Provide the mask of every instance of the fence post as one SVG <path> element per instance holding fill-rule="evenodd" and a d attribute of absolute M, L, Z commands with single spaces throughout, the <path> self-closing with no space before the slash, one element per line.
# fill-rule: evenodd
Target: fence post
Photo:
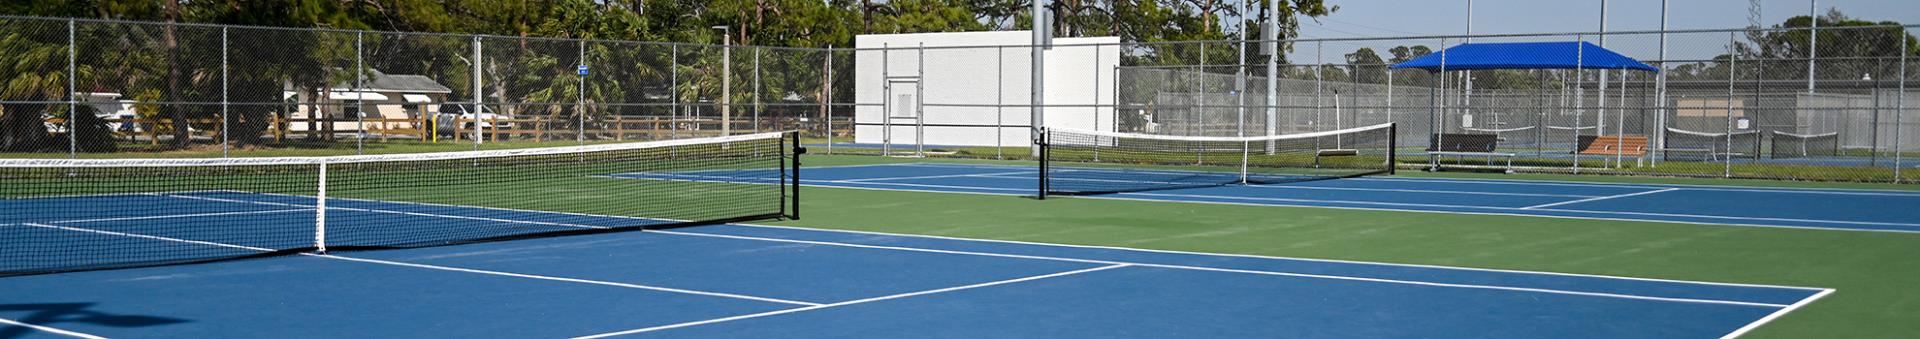
<path fill-rule="evenodd" d="M 575 110 L 577 114 L 578 133 L 576 137 L 578 144 L 584 145 L 585 128 L 587 108 L 585 105 L 584 99 L 586 90 L 584 82 L 587 75 L 582 72 L 576 72 L 576 76 L 578 81 L 577 93 L 578 97 L 576 104 Z M 579 52 L 577 60 L 580 67 L 588 67 L 585 57 L 585 38 L 578 41 L 579 48 Z"/>
<path fill-rule="evenodd" d="M 1004 46 L 996 46 L 996 102 L 995 111 L 996 115 L 995 134 L 996 138 L 995 143 L 996 159 L 1004 159 L 1004 147 L 1003 143 L 1004 137 L 1004 96 L 1003 92 L 1004 84 Z"/>
<path fill-rule="evenodd" d="M 1736 46 L 1736 36 L 1734 32 L 1729 32 L 1728 49 L 1728 80 L 1727 95 L 1725 104 L 1726 108 L 1725 114 L 1726 118 L 1725 132 L 1726 156 L 1723 162 L 1723 177 L 1731 177 L 1732 148 L 1733 116 L 1733 101 L 1735 97 L 1734 89 L 1735 87 L 1738 56 Z"/>
<path fill-rule="evenodd" d="M 1907 52 L 1909 47 L 1907 40 L 1903 37 L 1907 36 L 1907 29 L 1903 26 L 1900 31 L 1900 52 L 1897 91 L 1899 95 L 1896 99 L 1896 108 L 1894 118 L 1894 146 L 1893 150 L 1894 156 L 1894 182 L 1899 184 L 1902 180 L 1902 163 L 1903 157 L 1902 153 L 1904 123 L 1903 118 L 1906 113 L 1906 109 L 1904 105 L 1904 100 L 1908 95 L 1906 91 L 1908 55 L 1912 54 Z"/>
<path fill-rule="evenodd" d="M 833 145 L 834 131 L 832 121 L 832 99 L 833 95 L 832 84 L 832 61 L 834 57 L 833 46 L 828 44 L 823 62 L 823 93 L 821 97 L 821 114 L 825 128 L 826 144 L 826 150 L 827 154 L 833 154 Z"/>
<path fill-rule="evenodd" d="M 481 112 L 483 112 L 483 101 L 482 56 L 482 43 L 481 36 L 475 35 L 471 39 L 472 47 L 472 76 L 471 74 L 473 108 L 472 112 L 474 125 L 472 135 L 474 150 L 478 150 L 482 140 L 481 129 L 479 125 Z M 456 126 L 460 119 L 456 118 Z"/>
<path fill-rule="evenodd" d="M 76 45 L 76 27 L 75 20 L 67 20 L 68 36 L 67 94 L 68 116 L 66 121 L 69 143 L 69 159 L 77 158 L 77 141 L 79 134 L 75 121 L 77 117 L 77 94 L 76 90 L 77 84 Z"/>
<path fill-rule="evenodd" d="M 229 127 L 230 116 L 229 101 L 229 46 L 228 27 L 222 25 L 221 30 L 221 128 L 220 128 L 222 155 L 223 158 L 230 156 L 230 135 L 231 131 Z"/>
<path fill-rule="evenodd" d="M 1576 63 L 1573 86 L 1575 94 L 1573 99 L 1574 103 L 1575 120 L 1572 127 L 1574 141 L 1573 146 L 1573 160 L 1572 173 L 1579 174 L 1582 146 L 1580 142 L 1580 131 L 1584 129 L 1582 125 L 1584 118 L 1584 88 L 1581 84 L 1584 80 L 1584 35 L 1576 35 Z M 1604 132 L 1597 122 L 1595 129 L 1597 142 L 1599 134 Z"/>
<path fill-rule="evenodd" d="M 366 91 L 364 87 L 364 78 L 367 73 L 364 64 L 364 49 L 363 40 L 364 32 L 355 32 L 355 39 L 356 67 L 354 72 L 355 80 L 354 91 L 356 112 L 355 116 L 356 122 L 356 154 L 364 154 L 364 141 L 366 133 L 364 102 L 366 98 Z"/>
<path fill-rule="evenodd" d="M 760 130 L 760 125 L 762 105 L 762 83 L 761 72 L 762 68 L 761 59 L 761 53 L 764 48 L 755 47 L 753 56 L 754 70 L 753 118 L 751 125 L 752 132 L 757 134 Z"/>
<path fill-rule="evenodd" d="M 1669 112 L 1667 105 L 1667 72 L 1666 64 L 1668 47 L 1667 43 L 1668 1 L 1663 0 L 1661 7 L 1661 25 L 1658 37 L 1658 68 L 1656 75 L 1656 98 L 1658 102 L 1654 105 L 1657 116 L 1656 132 L 1648 132 L 1654 136 L 1653 154 L 1648 155 L 1651 167 L 1657 167 L 1664 155 L 1662 151 L 1666 148 L 1665 131 L 1667 127 L 1667 119 Z"/>
<path fill-rule="evenodd" d="M 677 128 L 675 121 L 681 108 L 679 100 L 679 95 L 677 78 L 678 70 L 678 44 L 673 44 L 670 49 L 670 87 L 669 85 L 670 113 L 667 121 L 667 125 L 669 132 L 669 139 L 677 139 Z"/>

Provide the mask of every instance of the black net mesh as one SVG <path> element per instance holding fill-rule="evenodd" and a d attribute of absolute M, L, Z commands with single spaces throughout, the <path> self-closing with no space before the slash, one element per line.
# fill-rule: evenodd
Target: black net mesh
<path fill-rule="evenodd" d="M 1395 128 L 1392 123 L 1343 130 L 1265 137 L 1186 137 L 1049 129 L 1043 142 L 1043 193 L 1068 195 L 1128 192 L 1241 184 L 1272 184 L 1351 177 L 1392 172 Z"/>
<path fill-rule="evenodd" d="M 495 151 L 309 158 L 63 160 L 0 160 L 0 255 L 0 275 L 11 275 L 171 264 L 320 251 L 431 246 L 560 235 L 660 228 L 792 216 L 796 137 L 791 133 L 766 133 L 717 138 Z"/>

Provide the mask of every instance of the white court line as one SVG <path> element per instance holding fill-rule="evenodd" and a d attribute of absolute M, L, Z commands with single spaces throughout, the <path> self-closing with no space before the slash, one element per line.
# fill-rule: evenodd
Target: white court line
<path fill-rule="evenodd" d="M 986 173 L 962 174 L 940 175 L 915 176 L 903 177 L 889 177 L 869 178 L 838 180 L 834 182 L 859 182 L 876 181 L 899 180 L 926 179 L 964 177 L 991 177 L 997 175 L 1024 174 L 1031 174 L 1035 172 L 1028 171 L 1026 172 L 1008 172 Z"/>
<path fill-rule="evenodd" d="M 1383 266 L 1493 272 L 1538 275 L 1582 277 L 1723 286 L 1817 290 L 1824 288 L 1709 282 L 1568 273 L 1508 270 L 1481 268 L 1373 262 L 1233 254 L 1225 254 L 1099 246 L 1056 244 L 984 239 L 969 239 L 921 235 L 806 228 L 783 226 L 748 224 L 732 224 L 751 227 L 788 229 L 809 231 L 911 237 L 981 242 L 991 242 L 1060 247 L 1101 249 L 1210 256 L 1242 257 L 1246 258 L 1338 263 Z M 339 198 L 337 199 L 381 203 L 409 204 L 527 212 L 551 213 L 595 217 L 645 220 L 656 221 L 661 219 L 559 212 L 532 211 L 512 209 L 409 202 L 394 202 L 364 199 Z M 1092 197 L 1098 199 L 1163 202 L 1169 200 L 1100 197 Z M 1173 201 L 1183 202 L 1240 205 L 1250 204 L 1198 201 Z M 913 191 L 895 189 L 848 187 L 837 188 L 883 190 L 888 191 Z M 1577 219 L 1595 219 L 1629 221 L 1643 221 L 1647 220 L 1567 217 Z M 1503 215 L 1509 214 L 1462 212 L 1445 212 L 1450 213 Z M 1517 216 L 1558 217 L 1549 215 L 1510 214 Z M 680 232 L 655 230 L 655 233 L 682 233 Z M 966 193 L 989 195 L 1007 195 L 992 193 Z M 711 234 L 699 233 L 689 235 L 716 236 Z M 954 193 L 949 191 L 926 191 L 936 193 Z M 596 226 L 576 225 L 576 227 L 591 228 Z M 1251 204 L 1251 206 L 1271 206 L 1275 205 Z M 264 195 L 291 196 L 285 195 L 259 193 Z M 1079 260 L 1066 258 L 1052 258 L 1054 259 Z M 986 256 L 992 253 L 979 253 Z"/>
<path fill-rule="evenodd" d="M 1348 178 L 1348 180 L 1375 181 L 1430 182 L 1540 186 L 1601 187 L 1612 188 L 1640 188 L 1655 189 L 1677 187 L 1700 190 L 1776 193 L 1858 195 L 1920 197 L 1920 191 L 1892 189 L 1794 187 L 1759 187 L 1727 185 L 1666 183 L 1617 183 L 1558 180 L 1486 178 L 1402 177 L 1375 177 Z M 936 167 L 963 168 L 1009 168 L 1032 167 L 1032 165 L 1011 165 L 956 163 L 930 163 L 920 162 L 901 165 Z"/>
<path fill-rule="evenodd" d="M 851 305 L 925 295 L 1030 281 L 1125 267 L 1129 265 L 1117 264 L 1091 268 L 982 283 L 891 295 L 820 305 L 767 312 L 712 319 L 606 333 L 576 337 L 574 339 L 591 339 L 634 334 L 709 324 L 816 310 Z"/>
<path fill-rule="evenodd" d="M 1732 339 L 1743 335 L 1761 326 L 1826 296 L 1836 291 L 1833 289 L 1827 289 L 1772 313 L 1721 337 L 1721 339 Z"/>
<path fill-rule="evenodd" d="M 589 284 L 668 292 L 749 300 L 806 306 L 818 306 L 823 304 L 816 303 L 737 294 L 691 290 L 615 282 L 559 277 L 474 269 L 422 264 L 331 255 L 305 254 L 311 256 L 339 260 L 449 271 L 533 279 Z"/>
<path fill-rule="evenodd" d="M 1580 203 L 1613 199 L 1636 196 L 1647 195 L 1678 190 L 1681 188 L 1668 188 L 1663 189 L 1614 195 L 1595 197 L 1583 199 L 1536 205 L 1519 208 L 1524 210 Z"/>
<path fill-rule="evenodd" d="M 1285 184 L 1256 184 L 1252 185 L 1236 185 L 1248 187 L 1274 189 L 1327 190 L 1350 191 L 1366 191 L 1389 192 L 1475 195 L 1504 196 L 1547 197 L 1572 198 L 1583 198 L 1596 197 L 1592 195 L 1520 193 L 1496 192 L 1464 191 L 1434 190 L 1404 189 L 1366 188 L 1344 187 L 1308 186 Z M 1097 180 L 1104 181 L 1136 183 L 1158 183 L 1155 182 L 1073 178 L 1052 178 L 1052 180 L 1091 181 Z M 1024 179 L 1033 180 L 1033 177 L 984 176 L 982 177 L 1005 179 Z M 1221 187 L 1237 186 L 1229 184 Z"/>
<path fill-rule="evenodd" d="M 655 231 L 651 233 L 691 236 L 807 244 L 846 247 L 996 257 L 1112 265 L 1120 265 L 1201 271 L 1223 272 L 1319 279 L 1354 281 L 1395 284 L 1540 293 L 1675 302 L 1731 305 L 1761 307 L 1786 307 L 1790 305 L 1765 303 L 1721 300 L 1649 296 L 1625 294 L 1486 285 L 1445 283 L 1422 281 L 1347 276 L 1238 269 L 1101 260 L 950 250 L 846 243 L 718 234 L 671 231 Z"/>
<path fill-rule="evenodd" d="M 1755 187 L 1720 185 L 1690 184 L 1626 183 L 1617 183 L 1516 179 L 1480 178 L 1471 179 L 1449 178 L 1387 177 L 1364 177 L 1352 179 L 1367 181 L 1422 182 L 1534 186 L 1591 187 L 1620 188 L 1639 188 L 1652 189 L 1677 187 L 1697 190 L 1769 193 L 1854 195 L 1881 196 L 1920 197 L 1920 192 L 1889 189 L 1823 188 L 1783 187 Z"/>
<path fill-rule="evenodd" d="M 1505 271 L 1509 272 L 1530 274 L 1584 276 L 1633 280 L 1666 281 L 1685 283 L 1708 285 L 1748 286 L 1759 287 L 1809 289 L 1810 288 L 1781 286 L 1753 285 L 1701 282 L 1679 281 L 1656 279 L 1587 275 L 1545 272 Z M 1620 295 L 1620 296 L 1641 299 L 1647 299 L 1677 301 L 1707 302 L 1738 305 L 1774 307 L 1784 306 L 1794 308 L 1798 306 L 1758 303 L 1672 298 L 1649 297 L 1643 296 Z M 1257 274 L 1297 275 L 1293 274 L 1261 271 L 1239 270 L 1198 267 L 1189 267 L 1169 265 L 1147 264 L 1142 266 L 1171 268 L 1194 269 Z M 1382 263 L 1363 263 L 1376 265 L 1399 266 L 1430 267 L 1448 269 L 1488 271 L 1504 271 L 1499 270 L 1468 268 L 1456 268 L 1439 266 L 1409 265 Z M 1314 261 L 1330 261 L 1339 262 L 1334 260 L 1324 260 L 1291 258 L 1269 257 L 1275 259 L 1284 259 Z M 1796 305 L 1803 305 L 1812 301 L 1818 297 L 1810 297 L 1795 304 Z M 1598 295 L 1604 295 L 1600 293 L 1561 291 L 1561 293 L 1576 293 Z M 989 255 L 1017 257 L 1021 256 L 986 253 L 979 253 L 979 255 Z M 1178 252 L 1176 251 L 1163 251 L 1132 249 L 1123 249 L 1128 250 L 1155 252 Z M 480 273 L 476 270 L 448 268 L 460 271 Z M 787 228 L 789 227 L 758 225 L 746 225 L 756 227 L 768 227 Z M 1786 311 L 1778 311 L 1770 317 L 1777 317 L 1786 313 Z M 1077 259 L 1059 258 L 1053 260 L 1082 261 Z M 842 246 L 867 246 L 865 245 L 841 244 L 833 243 Z M 905 250 L 940 251 L 934 250 L 901 248 Z M 679 233 L 681 232 L 657 231 L 654 233 Z M 765 239 L 773 241 L 792 241 L 784 239 Z M 1553 293 L 1552 290 L 1537 290 L 1541 292 Z M 697 234 L 701 236 L 714 236 L 705 234 Z M 832 230 L 813 230 L 817 231 L 834 231 Z M 870 233 L 868 232 L 849 232 L 853 233 Z M 1260 256 L 1245 256 L 1249 257 L 1262 257 Z M 1079 246 L 1066 246 L 1070 248 Z M 331 256 L 318 256 L 322 258 Z M 1202 254 L 1206 255 L 1217 255 L 1215 254 Z M 1829 288 L 1826 292 L 1832 292 Z M 1231 256 L 1241 256 L 1239 255 L 1227 255 Z M 1368 278 L 1356 278 L 1360 279 L 1370 279 Z M 1754 327 L 1758 325 L 1748 325 Z"/>
<path fill-rule="evenodd" d="M 1000 243 L 1039 246 L 1106 250 L 1183 255 L 1243 258 L 1255 259 L 1329 263 L 1376 266 L 1416 268 L 1535 275 L 1623 280 L 1737 287 L 1768 288 L 1809 290 L 1826 290 L 1822 288 L 1695 281 L 1553 272 L 1508 270 L 1502 269 L 1377 262 L 1370 262 L 1345 260 L 1255 255 L 1248 254 L 1214 253 L 1108 246 L 1062 244 L 1007 240 L 962 238 L 931 235 L 888 233 L 867 231 L 811 228 L 788 226 L 753 224 L 730 224 L 739 226 L 819 232 L 949 240 L 954 241 Z"/>
<path fill-rule="evenodd" d="M 1725 222 L 1713 222 L 1661 219 L 1516 213 L 1538 211 L 1614 215 L 1623 215 L 1751 221 L 1815 223 L 1905 227 L 1920 228 L 1920 223 L 1903 223 L 1731 216 L 1563 209 L 1535 209 L 1529 210 L 1513 207 L 1334 200 L 1251 197 L 1219 195 L 1204 195 L 1125 192 L 1101 196 L 1070 196 L 1079 199 L 1090 199 L 1235 205 L 1242 206 L 1275 206 L 1425 213 L 1529 217 L 1565 219 L 1668 223 L 1715 226 L 1731 226 L 1853 232 L 1920 233 L 1920 229 L 1913 230 L 1865 229 L 1825 226 L 1807 226 Z M 832 185 L 836 183 L 849 184 L 922 187 L 940 189 L 1034 192 L 1038 189 L 1017 189 L 981 187 L 875 182 L 847 183 L 829 180 L 811 180 L 802 182 L 804 186 L 831 188 L 910 192 L 972 194 L 1010 196 L 1032 196 L 1025 194 L 919 189 L 904 189 Z M 1485 210 L 1497 212 L 1450 211 L 1372 207 L 1338 206 L 1322 204 L 1345 204 Z M 1134 195 L 1274 202 L 1270 203 L 1253 203 L 1120 197 Z"/>
<path fill-rule="evenodd" d="M 49 224 L 86 223 L 98 222 L 144 220 L 200 217 L 263 214 L 294 212 L 311 212 L 315 209 L 308 208 L 306 209 L 288 209 L 238 212 L 224 212 L 170 215 L 126 217 L 87 219 L 66 220 L 45 222 Z"/>
<path fill-rule="evenodd" d="M 94 339 L 107 339 L 105 337 L 41 325 L 31 324 L 4 318 L 0 318 L 0 324 L 19 326 L 35 330 L 72 337 Z"/>
<path fill-rule="evenodd" d="M 809 306 L 821 304 L 808 302 L 726 293 L 701 291 L 604 281 L 525 274 L 412 263 L 309 253 L 298 253 L 304 256 L 329 259 L 410 267 L 502 276 L 601 285 L 666 292 L 730 298 Z M 273 249 L 222 243 L 131 233 L 28 223 L 22 225 L 79 232 L 100 234 L 217 247 L 239 249 L 262 252 L 277 252 Z"/>
<path fill-rule="evenodd" d="M 1553 272 L 1508 270 L 1499 269 L 1341 260 L 1235 254 L 1227 254 L 1101 246 L 1059 244 L 1001 240 L 960 238 L 923 235 L 808 228 L 757 224 L 735 223 L 740 226 L 824 232 L 924 238 L 963 241 L 1003 243 L 1074 248 L 1083 248 L 1192 255 L 1234 257 L 1274 260 L 1284 260 L 1382 266 L 1456 270 L 1536 275 L 1577 277 L 1738 287 L 1797 289 L 1806 290 L 1826 290 L 1822 288 L 1695 281 Z M 554 212 L 426 203 L 344 198 L 329 198 L 334 199 L 381 203 L 407 204 L 560 214 L 595 217 L 658 221 L 663 219 L 562 212 Z M 1467 212 L 1442 212 L 1449 213 L 1581 219 L 1591 219 L 1625 221 L 1644 221 L 1648 220 L 1580 217 L 1563 217 L 1548 215 L 1535 215 Z M 950 191 L 941 191 L 877 188 L 823 186 L 833 188 L 940 193 L 957 193 Z M 1089 199 L 1100 199 L 1134 201 L 1169 202 L 1169 200 L 1104 197 L 1093 197 Z M 1198 201 L 1172 201 L 1193 203 L 1260 206 L 1276 206 L 1268 204 L 1251 204 Z M 967 194 L 1012 196 L 1016 194 L 961 192 Z M 1400 210 L 1338 207 L 1327 208 L 1396 211 Z M 266 193 L 255 193 L 266 195 L 302 197 L 298 196 Z M 1686 221 L 1666 221 L 1676 223 L 1700 224 Z M 1776 226 L 1752 225 L 1759 227 L 1772 227 Z M 652 231 L 656 233 L 673 231 Z"/>

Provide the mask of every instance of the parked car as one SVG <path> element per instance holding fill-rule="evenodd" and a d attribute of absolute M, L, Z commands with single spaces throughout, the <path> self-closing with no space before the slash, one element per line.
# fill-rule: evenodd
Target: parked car
<path fill-rule="evenodd" d="M 493 129 L 495 120 L 510 120 L 511 116 L 494 113 L 491 108 L 483 106 L 481 111 L 477 114 L 470 112 L 472 105 L 444 104 L 439 106 L 438 112 L 433 116 L 435 131 L 440 135 L 451 135 L 458 131 L 469 133 L 475 128 L 475 118 L 478 118 L 478 126 L 487 129 Z M 459 129 L 455 129 L 457 121 Z M 504 126 L 508 123 L 500 123 Z"/>

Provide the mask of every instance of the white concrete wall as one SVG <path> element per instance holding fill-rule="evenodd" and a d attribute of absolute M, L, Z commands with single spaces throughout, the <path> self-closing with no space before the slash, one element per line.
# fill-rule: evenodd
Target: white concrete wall
<path fill-rule="evenodd" d="M 893 118 L 893 144 L 910 145 L 918 141 L 914 123 L 924 123 L 925 143 L 931 145 L 989 146 L 1029 146 L 1029 132 L 1030 54 L 1030 31 L 864 35 L 856 37 L 855 95 L 856 111 L 855 143 L 883 143 L 887 79 L 906 80 L 918 77 L 924 104 L 921 119 Z M 1118 63 L 1117 37 L 1055 39 L 1055 48 L 1047 51 L 1047 104 L 1086 105 L 1100 104 L 1108 107 L 1048 107 L 1047 125 L 1110 131 L 1113 127 L 1113 72 Z M 980 105 L 1013 105 L 1004 107 L 952 107 L 939 104 Z M 1102 46 L 1084 46 L 1098 43 L 1110 44 Z"/>

